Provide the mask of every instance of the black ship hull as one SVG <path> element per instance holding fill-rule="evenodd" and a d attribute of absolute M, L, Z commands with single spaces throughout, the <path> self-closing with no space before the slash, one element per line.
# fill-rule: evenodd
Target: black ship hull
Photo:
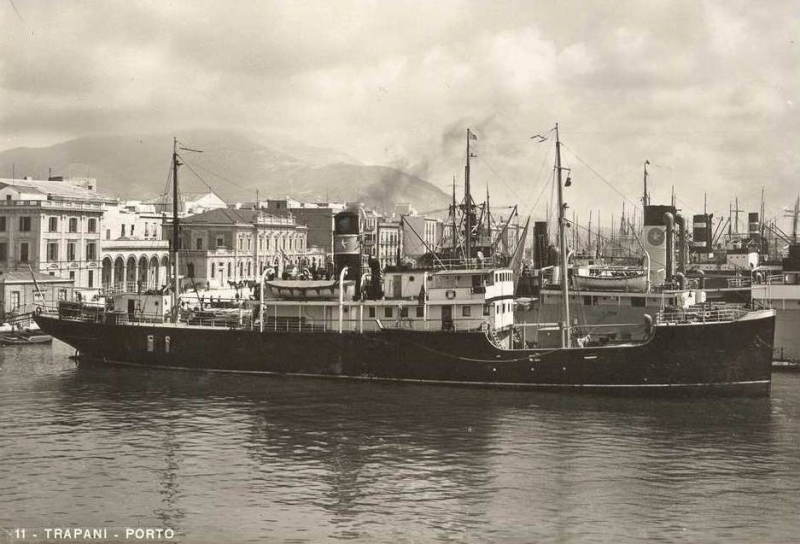
<path fill-rule="evenodd" d="M 63 319 L 41 314 L 35 319 L 43 331 L 76 348 L 84 361 L 176 369 L 423 382 L 472 385 L 561 389 L 625 394 L 684 393 L 767 396 L 770 389 L 772 342 L 775 322 L 774 313 L 766 316 L 725 323 L 655 326 L 649 340 L 643 344 L 563 349 L 500 349 L 482 332 L 413 331 L 389 329 L 364 333 L 292 332 L 204 328 L 181 325 L 112 324 Z"/>

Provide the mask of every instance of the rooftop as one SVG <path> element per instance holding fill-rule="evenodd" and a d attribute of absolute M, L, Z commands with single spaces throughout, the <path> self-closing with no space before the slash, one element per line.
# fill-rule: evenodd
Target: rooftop
<path fill-rule="evenodd" d="M 113 202 L 115 199 L 101 193 L 80 186 L 74 185 L 66 181 L 26 180 L 2 178 L 0 181 L 0 188 L 9 187 L 15 188 L 22 192 L 39 194 L 53 198 L 84 200 Z"/>

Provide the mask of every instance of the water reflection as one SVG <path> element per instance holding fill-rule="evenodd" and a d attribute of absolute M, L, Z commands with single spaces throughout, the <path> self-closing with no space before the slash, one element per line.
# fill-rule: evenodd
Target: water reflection
<path fill-rule="evenodd" d="M 170 526 L 179 530 L 186 541 L 236 541 L 358 539 L 366 541 L 443 539 L 524 541 L 547 540 L 713 540 L 744 532 L 755 540 L 793 540 L 800 532 L 795 522 L 800 486 L 798 382 L 784 383 L 769 399 L 651 400 L 430 386 L 172 372 L 73 365 L 57 354 L 41 364 L 2 353 L 3 379 L 0 388 L 0 449 L 15 461 L 0 467 L 0 475 L 13 491 L 0 501 L 0 525 L 46 518 L 62 524 Z"/>

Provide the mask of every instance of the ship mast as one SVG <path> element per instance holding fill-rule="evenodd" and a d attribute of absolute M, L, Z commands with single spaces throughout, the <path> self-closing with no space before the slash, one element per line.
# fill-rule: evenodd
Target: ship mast
<path fill-rule="evenodd" d="M 470 159 L 471 155 L 470 148 L 470 140 L 474 138 L 478 139 L 467 128 L 466 149 L 465 184 L 465 196 L 464 200 L 465 218 L 465 252 L 466 264 L 470 263 L 472 247 L 471 239 L 472 231 L 472 218 L 470 184 Z"/>
<path fill-rule="evenodd" d="M 456 191 L 456 184 L 455 175 L 453 176 L 452 193 L 452 245 L 453 251 L 452 258 L 455 259 L 457 254 L 458 243 L 457 228 L 457 223 L 456 218 L 457 214 Z"/>
<path fill-rule="evenodd" d="M 178 310 L 179 296 L 179 258 L 180 242 L 179 201 L 178 174 L 178 167 L 184 163 L 180 162 L 179 150 L 197 153 L 202 153 L 202 151 L 185 147 L 179 146 L 176 138 L 174 137 L 172 162 L 173 166 L 173 193 L 172 197 L 173 207 L 173 224 L 172 241 L 170 249 L 172 268 L 173 268 L 172 277 L 171 318 L 174 323 L 178 322 L 179 314 Z"/>
<path fill-rule="evenodd" d="M 487 183 L 486 190 L 486 202 L 485 206 L 486 214 L 486 238 L 488 246 L 492 246 L 491 224 L 490 211 L 489 189 Z M 487 253 L 487 257 L 489 256 Z"/>
<path fill-rule="evenodd" d="M 180 164 L 178 156 L 178 149 L 177 138 L 174 138 L 172 159 L 173 165 L 173 230 L 171 249 L 173 269 L 172 279 L 171 314 L 172 322 L 177 323 L 179 314 L 178 309 L 179 287 L 178 283 L 179 269 L 178 257 L 179 251 L 179 217 L 178 213 L 179 209 L 178 198 L 178 168 Z"/>
<path fill-rule="evenodd" d="M 555 125 L 556 144 L 556 171 L 558 187 L 558 210 L 559 242 L 561 257 L 561 284 L 562 296 L 564 303 L 564 325 L 562 337 L 562 347 L 569 347 L 571 344 L 571 336 L 569 306 L 569 294 L 568 281 L 566 232 L 565 205 L 563 199 L 562 172 L 560 150 L 561 145 L 559 137 L 558 124 Z"/>
<path fill-rule="evenodd" d="M 643 180 L 644 182 L 643 206 L 649 206 L 650 202 L 647 185 L 647 180 L 648 174 L 647 169 L 647 165 L 650 165 L 649 160 L 646 160 L 644 164 Z"/>

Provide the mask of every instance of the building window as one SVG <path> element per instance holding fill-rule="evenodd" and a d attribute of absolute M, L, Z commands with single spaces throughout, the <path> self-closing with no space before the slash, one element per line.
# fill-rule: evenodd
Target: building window
<path fill-rule="evenodd" d="M 75 243 L 73 242 L 69 242 L 67 246 L 67 260 L 70 261 L 75 261 Z"/>
<path fill-rule="evenodd" d="M 144 232 L 145 237 L 148 237 L 149 235 L 149 224 L 147 221 L 145 224 L 145 234 Z"/>
<path fill-rule="evenodd" d="M 231 277 L 232 275 L 232 264 L 233 263 L 229 262 L 227 264 L 227 273 L 228 277 Z"/>
<path fill-rule="evenodd" d="M 202 250 L 203 243 L 203 239 L 201 238 L 197 238 L 196 241 L 196 250 Z"/>
<path fill-rule="evenodd" d="M 11 310 L 13 311 L 19 308 L 20 306 L 20 291 L 12 291 L 11 294 Z"/>
<path fill-rule="evenodd" d="M 6 217 L 4 216 L 0 216 L 0 232 L 5 232 L 6 230 Z"/>
<path fill-rule="evenodd" d="M 69 221 L 69 232 L 72 233 L 77 233 L 78 231 L 78 219 L 76 218 L 70 218 Z"/>
<path fill-rule="evenodd" d="M 93 287 L 94 272 L 93 270 L 89 270 L 88 273 L 88 287 L 91 288 Z"/>
<path fill-rule="evenodd" d="M 120 236 L 123 237 L 125 236 L 126 232 L 126 227 L 123 223 L 123 225 L 121 225 L 121 232 Z"/>
<path fill-rule="evenodd" d="M 25 263 L 29 262 L 29 244 L 26 242 L 21 242 L 19 248 L 19 261 Z"/>
<path fill-rule="evenodd" d="M 210 277 L 213 278 L 215 277 L 215 267 L 216 269 L 215 263 L 211 263 L 210 272 Z"/>
<path fill-rule="evenodd" d="M 106 229 L 106 235 L 105 239 L 108 240 L 110 240 L 111 236 L 111 231 L 110 229 Z"/>
<path fill-rule="evenodd" d="M 31 216 L 19 216 L 19 232 L 29 232 L 31 229 Z"/>
<path fill-rule="evenodd" d="M 58 300 L 63 301 L 63 300 L 67 300 L 67 289 L 59 289 L 58 294 Z"/>
<path fill-rule="evenodd" d="M 58 228 L 58 218 L 54 217 L 50 217 L 49 219 L 48 226 L 48 231 L 51 232 L 57 232 Z"/>
<path fill-rule="evenodd" d="M 97 225 L 97 220 L 94 218 L 90 218 L 88 221 L 88 225 L 87 230 L 88 228 L 88 233 L 96 233 Z"/>
<path fill-rule="evenodd" d="M 187 276 L 190 278 L 194 278 L 194 264 L 192 263 L 188 263 L 187 266 Z"/>
<path fill-rule="evenodd" d="M 86 259 L 89 261 L 94 261 L 96 258 L 96 244 L 91 242 L 87 243 L 86 250 Z"/>
<path fill-rule="evenodd" d="M 75 271 L 70 271 L 69 274 L 69 279 L 74 280 L 75 278 Z"/>
<path fill-rule="evenodd" d="M 222 237 L 217 237 L 216 240 L 216 247 L 219 248 L 224 247 L 224 238 Z"/>
<path fill-rule="evenodd" d="M 58 242 L 47 242 L 47 262 L 54 262 L 58 261 Z"/>
<path fill-rule="evenodd" d="M 408 308 L 406 307 L 402 307 L 400 310 L 400 317 L 403 318 L 407 318 L 408 316 Z"/>
<path fill-rule="evenodd" d="M 1 242 L 0 245 L 0 261 L 4 263 L 7 259 L 8 254 L 7 251 L 7 243 L 5 242 Z"/>

